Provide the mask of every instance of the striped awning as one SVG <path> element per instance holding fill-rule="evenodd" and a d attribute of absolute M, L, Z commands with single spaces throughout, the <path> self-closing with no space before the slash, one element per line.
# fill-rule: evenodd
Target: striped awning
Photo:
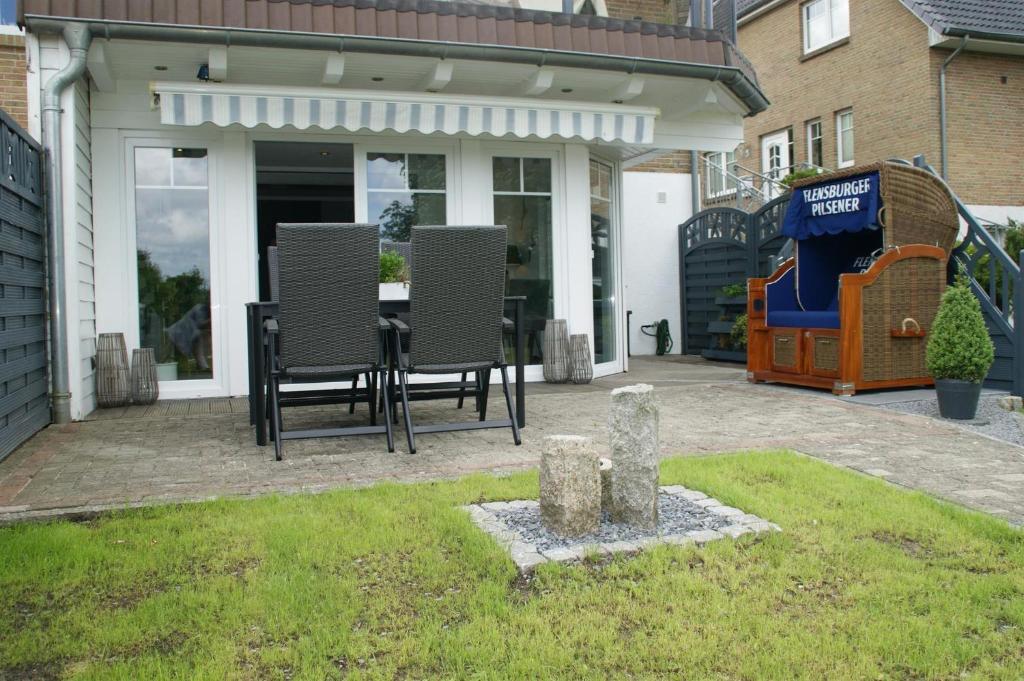
<path fill-rule="evenodd" d="M 656 109 L 616 105 L 598 106 L 577 103 L 545 102 L 538 100 L 506 100 L 461 96 L 433 96 L 428 94 L 382 93 L 359 91 L 327 92 L 296 89 L 283 93 L 263 92 L 238 86 L 155 83 L 151 88 L 159 98 L 161 124 L 195 126 L 210 123 L 219 126 L 239 125 L 250 129 L 258 126 L 331 129 L 407 132 L 479 135 L 574 139 L 624 144 L 652 144 Z"/>

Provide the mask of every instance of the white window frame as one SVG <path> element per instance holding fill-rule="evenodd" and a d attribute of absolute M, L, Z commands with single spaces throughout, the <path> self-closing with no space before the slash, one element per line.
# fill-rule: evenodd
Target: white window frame
<path fill-rule="evenodd" d="M 805 125 L 806 149 L 806 158 L 808 163 L 822 168 L 824 159 L 823 134 L 823 126 L 821 118 L 817 118 L 806 122 Z M 814 140 L 818 140 L 821 150 L 821 155 L 816 161 L 814 158 L 813 144 Z M 817 126 L 817 136 L 813 136 L 812 131 L 812 126 Z"/>
<path fill-rule="evenodd" d="M 730 184 L 729 172 L 731 172 L 729 166 L 735 163 L 735 152 L 706 152 L 703 159 L 707 178 L 708 178 L 706 196 L 712 198 L 734 195 L 738 188 L 736 181 Z M 712 191 L 711 178 L 713 173 L 721 178 L 723 188 L 719 191 Z"/>
<path fill-rule="evenodd" d="M 853 108 L 848 108 L 835 113 L 836 132 L 836 150 L 837 168 L 843 168 L 850 167 L 855 165 L 854 155 L 855 151 L 855 123 L 853 117 Z M 850 145 L 854 148 L 849 150 L 850 154 L 849 160 L 843 160 L 847 151 L 844 147 L 843 142 L 843 134 L 844 130 L 849 130 L 853 144 Z M 850 124 L 848 128 L 843 128 L 842 118 L 848 114 L 850 117 Z"/>
<path fill-rule="evenodd" d="M 122 181 L 123 201 L 121 268 L 124 285 L 122 295 L 124 302 L 122 326 L 129 351 L 140 346 L 138 288 L 135 165 L 135 149 L 152 147 L 163 148 L 203 148 L 207 150 L 209 217 L 210 294 L 213 370 L 213 378 L 160 382 L 160 399 L 175 399 L 213 397 L 230 394 L 230 349 L 225 311 L 230 303 L 227 269 L 228 249 L 224 247 L 228 237 L 222 209 L 223 179 L 219 171 L 221 163 L 221 140 L 216 136 L 191 135 L 187 136 L 149 132 L 134 134 L 122 133 L 123 167 Z"/>
<path fill-rule="evenodd" d="M 849 0 L 812 0 L 801 6 L 801 19 L 803 42 L 803 53 L 808 54 L 826 48 L 850 36 L 849 8 Z M 809 22 L 809 13 L 811 8 L 823 4 L 825 11 L 825 21 L 828 33 L 827 39 L 819 44 L 812 44 Z M 835 26 L 836 10 L 845 11 L 845 28 L 841 28 L 837 31 Z"/>

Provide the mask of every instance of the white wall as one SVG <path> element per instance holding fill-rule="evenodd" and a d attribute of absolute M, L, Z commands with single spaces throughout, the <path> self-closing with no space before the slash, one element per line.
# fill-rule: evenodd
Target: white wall
<path fill-rule="evenodd" d="M 1024 206 L 1006 206 L 984 205 L 968 205 L 967 207 L 974 216 L 980 220 L 985 220 L 1006 226 L 1008 217 L 1018 222 L 1024 222 Z"/>
<path fill-rule="evenodd" d="M 623 273 L 626 309 L 632 311 L 630 322 L 630 348 L 632 355 L 649 355 L 655 353 L 655 339 L 642 334 L 639 327 L 664 319 L 668 320 L 675 346 L 672 352 L 677 354 L 681 346 L 678 241 L 678 225 L 691 217 L 690 174 L 670 173 L 623 172 Z"/>

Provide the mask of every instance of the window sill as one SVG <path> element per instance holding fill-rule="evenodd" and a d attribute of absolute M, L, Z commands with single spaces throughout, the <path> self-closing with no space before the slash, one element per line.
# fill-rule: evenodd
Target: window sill
<path fill-rule="evenodd" d="M 856 164 L 853 160 L 848 162 L 842 163 L 838 163 L 837 165 L 837 169 L 843 169 L 852 167 Z"/>
<path fill-rule="evenodd" d="M 804 53 L 799 59 L 800 62 L 803 62 L 842 46 L 848 44 L 850 41 L 849 35 L 817 48 L 809 52 Z"/>

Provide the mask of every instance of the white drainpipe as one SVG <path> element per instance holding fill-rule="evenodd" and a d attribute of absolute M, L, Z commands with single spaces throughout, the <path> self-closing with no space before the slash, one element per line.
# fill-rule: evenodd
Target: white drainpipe
<path fill-rule="evenodd" d="M 49 279 L 49 291 L 52 419 L 55 424 L 65 424 L 71 421 L 67 331 L 66 320 L 67 297 L 65 268 L 63 192 L 62 185 L 61 96 L 67 87 L 79 79 L 84 72 L 91 35 L 87 27 L 80 24 L 69 24 L 63 30 L 62 35 L 70 50 L 70 60 L 60 71 L 50 78 L 44 89 L 41 102 L 43 147 L 45 155 L 44 174 L 46 182 L 47 244 Z"/>

